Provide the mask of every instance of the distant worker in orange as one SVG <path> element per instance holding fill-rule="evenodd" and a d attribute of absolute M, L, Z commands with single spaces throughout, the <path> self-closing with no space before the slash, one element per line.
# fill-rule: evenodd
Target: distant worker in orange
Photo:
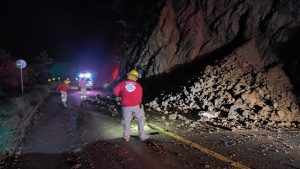
<path fill-rule="evenodd" d="M 60 92 L 61 94 L 61 100 L 64 106 L 67 107 L 67 103 L 66 105 L 67 99 L 67 92 L 69 88 L 69 85 L 70 81 L 68 80 L 64 80 L 64 82 L 59 85 L 56 90 Z"/>
<path fill-rule="evenodd" d="M 142 99 L 143 91 L 141 86 L 137 81 L 137 80 L 139 76 L 137 71 L 136 70 L 132 70 L 128 73 L 127 77 L 128 79 L 121 82 L 113 89 L 113 92 L 115 96 L 120 96 L 121 98 L 122 114 L 122 119 L 121 123 L 124 131 L 123 134 L 123 138 L 127 141 L 129 141 L 130 137 L 130 128 L 133 117 L 135 117 L 136 120 L 138 124 L 139 136 L 142 142 L 150 137 L 146 135 L 144 131 L 145 115 L 142 103 Z"/>

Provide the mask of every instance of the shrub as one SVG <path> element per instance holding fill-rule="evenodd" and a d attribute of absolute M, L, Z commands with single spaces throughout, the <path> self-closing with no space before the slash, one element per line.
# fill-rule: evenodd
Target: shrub
<path fill-rule="evenodd" d="M 6 93 L 2 90 L 0 88 L 0 98 L 6 96 Z"/>
<path fill-rule="evenodd" d="M 42 101 L 44 97 L 43 97 L 41 92 L 37 91 L 33 91 L 27 95 L 28 99 L 29 99 L 30 105 L 36 105 Z"/>
<path fill-rule="evenodd" d="M 4 100 L 4 99 L 0 100 L 0 152 L 6 151 L 11 152 L 15 150 L 19 144 L 21 140 L 20 132 L 25 129 L 19 127 L 21 123 L 22 125 L 22 121 L 26 119 L 30 114 L 36 105 L 39 103 L 49 95 L 49 89 L 45 86 L 41 86 L 30 92 L 25 94 L 25 95 L 12 98 Z"/>
<path fill-rule="evenodd" d="M 43 99 L 44 98 L 49 96 L 49 91 L 50 93 L 49 87 L 46 85 L 42 85 L 44 86 L 40 86 L 38 89 L 38 90 L 40 93 Z"/>
<path fill-rule="evenodd" d="M 18 131 L 17 128 L 19 125 L 21 121 L 21 119 L 17 117 L 19 116 L 14 116 L 14 117 L 7 119 L 0 119 L 0 152 L 4 152 L 6 151 L 11 153 L 12 152 L 17 148 L 18 144 L 18 142 L 20 135 L 17 134 Z"/>
<path fill-rule="evenodd" d="M 31 98 L 27 96 L 19 96 L 21 97 L 17 97 L 10 99 L 10 109 L 8 111 L 10 112 L 11 116 L 15 116 L 15 115 L 20 117 L 21 118 L 22 118 L 28 114 L 33 107 L 30 103 L 30 100 Z"/>
<path fill-rule="evenodd" d="M 9 110 L 11 108 L 10 103 L 10 102 L 4 100 L 0 100 L 0 106 L 1 104 L 0 109 L 0 118 L 7 118 L 12 116 Z"/>

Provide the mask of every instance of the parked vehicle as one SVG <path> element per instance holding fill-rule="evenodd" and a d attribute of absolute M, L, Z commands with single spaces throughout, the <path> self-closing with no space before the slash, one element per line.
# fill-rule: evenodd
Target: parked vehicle
<path fill-rule="evenodd" d="M 79 86 L 79 82 L 84 79 L 88 81 L 87 82 L 86 88 L 89 90 L 92 90 L 93 88 L 93 79 L 91 73 L 80 73 L 79 75 L 78 84 Z M 80 85 L 78 89 L 80 90 Z"/>

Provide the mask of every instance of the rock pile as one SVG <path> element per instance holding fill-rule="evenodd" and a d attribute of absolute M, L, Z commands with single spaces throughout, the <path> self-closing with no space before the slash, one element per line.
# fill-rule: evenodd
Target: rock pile
<path fill-rule="evenodd" d="M 196 77 L 184 86 L 181 91 L 175 93 L 163 94 L 145 105 L 151 110 L 163 114 L 162 119 L 176 120 L 176 119 L 200 121 L 209 121 L 215 124 L 233 128 L 250 128 L 266 126 L 295 126 L 300 122 L 295 122 L 296 118 L 299 114 L 299 110 L 294 97 L 291 91 L 292 87 L 287 77 L 279 66 L 267 70 L 262 66 L 262 62 L 253 46 L 253 42 L 249 42 L 248 44 L 240 48 L 224 59 L 211 66 L 207 66 L 200 76 Z"/>

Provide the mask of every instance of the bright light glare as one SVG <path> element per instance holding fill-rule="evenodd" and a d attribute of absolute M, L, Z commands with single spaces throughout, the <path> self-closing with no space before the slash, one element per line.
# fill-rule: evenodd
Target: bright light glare
<path fill-rule="evenodd" d="M 85 73 L 80 73 L 79 76 L 79 78 L 91 78 L 91 73 L 87 73 L 83 74 Z"/>
<path fill-rule="evenodd" d="M 91 74 L 90 73 L 86 73 L 85 76 L 86 78 L 90 78 L 91 76 Z"/>
<path fill-rule="evenodd" d="M 81 73 L 80 75 L 79 73 L 79 77 L 82 78 L 85 76 L 85 75 Z"/>

